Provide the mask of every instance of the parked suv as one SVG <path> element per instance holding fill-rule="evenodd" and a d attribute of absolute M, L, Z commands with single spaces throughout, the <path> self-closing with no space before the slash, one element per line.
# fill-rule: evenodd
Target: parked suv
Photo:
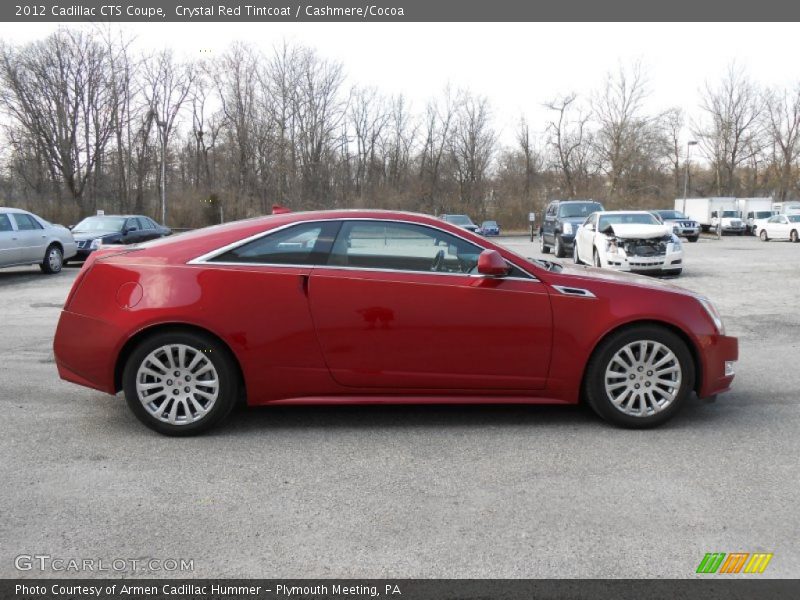
<path fill-rule="evenodd" d="M 688 217 L 681 211 L 665 209 L 652 211 L 652 214 L 658 218 L 663 223 L 667 225 L 672 226 L 674 234 L 680 237 L 684 237 L 690 242 L 697 242 L 700 234 L 700 226 L 698 222 Z"/>
<path fill-rule="evenodd" d="M 554 200 L 549 203 L 543 215 L 539 233 L 541 253 L 550 253 L 551 247 L 557 257 L 565 257 L 572 254 L 573 245 L 577 229 L 586 219 L 592 213 L 604 210 L 603 204 L 593 200 Z"/>

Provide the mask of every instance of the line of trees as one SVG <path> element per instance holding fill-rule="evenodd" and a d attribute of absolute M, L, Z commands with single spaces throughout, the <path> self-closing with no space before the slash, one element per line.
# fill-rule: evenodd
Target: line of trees
<path fill-rule="evenodd" d="M 176 227 L 192 227 L 270 212 L 275 202 L 296 210 L 342 207 L 383 207 L 428 212 L 467 212 L 475 218 L 496 218 L 508 226 L 524 226 L 529 211 L 539 211 L 550 198 L 593 197 L 612 207 L 665 207 L 683 193 L 688 138 L 698 142 L 690 174 L 690 195 L 771 195 L 781 200 L 798 195 L 798 155 L 800 151 L 800 89 L 762 89 L 733 64 L 719 81 L 701 89 L 695 121 L 676 108 L 654 115 L 645 108 L 651 92 L 642 64 L 634 63 L 609 73 L 602 89 L 583 95 L 572 92 L 552 96 L 544 105 L 549 118 L 535 128 L 521 117 L 510 145 L 500 144 L 490 100 L 468 90 L 447 88 L 420 110 L 413 110 L 405 96 L 386 96 L 376 89 L 348 83 L 343 64 L 323 58 L 313 48 L 285 43 L 268 52 L 236 42 L 214 59 L 183 62 L 167 49 L 143 55 L 120 32 L 64 28 L 39 41 L 20 46 L 0 42 L 0 104 L 4 142 L 0 160 L 0 204 L 26 207 L 54 220 L 68 222 L 97 210 L 145 213 Z"/>

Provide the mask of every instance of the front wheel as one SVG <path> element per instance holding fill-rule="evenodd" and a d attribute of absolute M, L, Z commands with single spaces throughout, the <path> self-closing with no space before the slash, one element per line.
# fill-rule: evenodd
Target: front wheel
<path fill-rule="evenodd" d="M 697 236 L 689 236 L 688 235 L 687 240 L 692 243 L 696 243 L 698 241 L 699 237 L 699 235 L 695 235 Z"/>
<path fill-rule="evenodd" d="M 602 264 L 597 250 L 595 247 L 593 254 L 593 265 L 598 268 L 602 268 Z"/>
<path fill-rule="evenodd" d="M 564 251 L 563 242 L 560 235 L 557 234 L 555 237 L 555 241 L 554 252 L 555 256 L 559 258 L 564 258 L 566 255 Z"/>
<path fill-rule="evenodd" d="M 52 244 L 47 249 L 43 260 L 39 268 L 46 274 L 55 274 L 60 272 L 63 267 L 63 254 L 59 246 Z"/>
<path fill-rule="evenodd" d="M 790 233 L 790 241 L 794 243 L 798 243 L 798 231 L 793 229 Z"/>
<path fill-rule="evenodd" d="M 677 276 L 681 275 L 682 271 L 682 268 L 679 268 L 675 269 L 666 269 L 661 272 L 663 276 Z"/>
<path fill-rule="evenodd" d="M 545 254 L 549 254 L 550 253 L 550 249 L 545 243 L 544 236 L 543 232 L 540 232 L 539 239 L 540 237 L 540 249 L 541 253 Z"/>
<path fill-rule="evenodd" d="M 123 372 L 123 388 L 128 405 L 137 418 L 148 427 L 164 435 L 181 436 L 201 433 L 220 423 L 229 413 L 234 405 L 239 389 L 238 373 L 234 361 L 227 348 L 210 337 L 192 332 L 173 331 L 160 333 L 147 338 L 135 348 L 127 360 Z"/>
<path fill-rule="evenodd" d="M 617 426 L 632 428 L 645 428 L 657 426 L 670 418 L 679 410 L 693 388 L 695 371 L 691 354 L 685 342 L 675 333 L 657 326 L 641 325 L 618 331 L 603 341 L 595 351 L 588 365 L 584 383 L 584 392 L 587 402 L 598 415 Z"/>
<path fill-rule="evenodd" d="M 578 248 L 577 238 L 576 238 L 573 244 L 573 260 L 575 264 L 579 265 L 583 264 L 579 257 Z"/>
<path fill-rule="evenodd" d="M 760 235 L 760 237 L 761 241 L 766 242 L 768 241 L 768 236 L 766 230 L 762 229 Z"/>

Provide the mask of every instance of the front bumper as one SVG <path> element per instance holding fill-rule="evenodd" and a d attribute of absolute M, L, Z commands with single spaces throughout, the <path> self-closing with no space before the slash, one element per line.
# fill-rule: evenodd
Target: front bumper
<path fill-rule="evenodd" d="M 675 227 L 673 230 L 676 235 L 683 237 L 694 237 L 700 235 L 700 227 L 699 226 L 695 227 Z"/>
<path fill-rule="evenodd" d="M 713 335 L 700 338 L 699 350 L 701 354 L 702 366 L 701 383 L 697 391 L 698 398 L 706 398 L 729 390 L 735 375 L 735 363 L 738 359 L 738 338 L 720 335 Z"/>
<path fill-rule="evenodd" d="M 682 261 L 683 255 L 682 251 L 668 251 L 665 255 L 647 256 L 623 256 L 620 254 L 607 254 L 606 257 L 608 267 L 616 270 L 640 273 L 645 273 L 660 272 L 664 270 L 669 270 L 682 269 L 683 266 Z"/>

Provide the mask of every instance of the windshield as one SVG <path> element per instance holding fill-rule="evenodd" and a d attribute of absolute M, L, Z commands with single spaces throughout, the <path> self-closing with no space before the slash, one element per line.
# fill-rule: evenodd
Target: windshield
<path fill-rule="evenodd" d="M 471 220 L 468 216 L 464 215 L 445 215 L 445 221 L 452 224 L 459 225 L 471 225 L 473 224 Z"/>
<path fill-rule="evenodd" d="M 656 212 L 664 219 L 676 220 L 689 219 L 686 215 L 679 211 L 669 210 L 661 210 Z"/>
<path fill-rule="evenodd" d="M 789 222 L 794 223 L 800 223 L 800 214 L 794 214 L 792 215 L 788 215 L 788 218 Z"/>
<path fill-rule="evenodd" d="M 757 211 L 755 214 L 755 218 L 759 219 L 768 218 L 772 216 L 774 214 L 770 211 Z"/>
<path fill-rule="evenodd" d="M 126 217 L 94 216 L 83 220 L 76 225 L 73 230 L 77 232 L 104 231 L 120 231 L 124 224 Z"/>
<path fill-rule="evenodd" d="M 590 214 L 595 212 L 602 211 L 603 209 L 602 205 L 596 202 L 587 202 L 583 203 L 578 203 L 560 204 L 557 216 L 567 218 L 575 218 L 579 217 L 584 218 Z"/>
<path fill-rule="evenodd" d="M 482 225 L 484 227 L 497 227 L 497 222 L 495 221 L 484 221 Z"/>
<path fill-rule="evenodd" d="M 619 213 L 617 214 L 613 214 L 601 216 L 599 220 L 599 231 L 604 231 L 609 225 L 622 224 L 636 224 L 661 225 L 652 214 L 646 213 Z"/>
<path fill-rule="evenodd" d="M 729 210 L 727 210 L 722 212 L 722 217 L 725 218 L 731 218 L 736 217 L 739 215 L 735 211 Z"/>

